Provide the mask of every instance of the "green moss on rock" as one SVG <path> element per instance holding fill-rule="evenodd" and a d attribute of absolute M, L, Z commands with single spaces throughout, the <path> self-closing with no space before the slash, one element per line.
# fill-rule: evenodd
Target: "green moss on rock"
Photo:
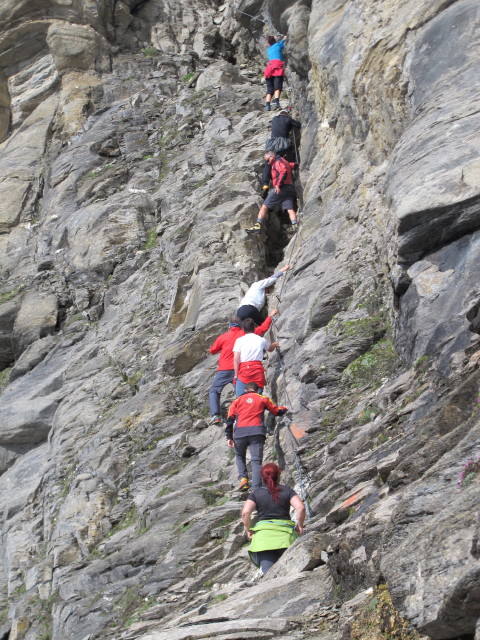
<path fill-rule="evenodd" d="M 372 346 L 370 350 L 357 358 L 347 366 L 342 375 L 342 381 L 353 387 L 371 386 L 376 387 L 380 386 L 382 377 L 389 376 L 395 372 L 398 362 L 398 356 L 393 341 L 389 339 L 383 339 Z"/>
<path fill-rule="evenodd" d="M 418 640 L 420 637 L 413 627 L 405 620 L 401 617 L 394 607 L 387 585 L 381 585 L 377 587 L 372 595 L 367 601 L 354 620 L 352 624 L 350 636 L 350 640 Z"/>

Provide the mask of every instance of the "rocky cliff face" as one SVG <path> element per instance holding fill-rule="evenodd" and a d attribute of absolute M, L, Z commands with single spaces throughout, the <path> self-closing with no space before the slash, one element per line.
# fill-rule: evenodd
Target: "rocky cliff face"
<path fill-rule="evenodd" d="M 480 127 L 476 96 L 480 72 L 476 59 L 480 14 L 476 0 L 336 1 L 332 3 L 277 0 L 167 2 L 163 0 L 101 2 L 46 0 L 34 3 L 3 1 L 0 41 L 0 363 L 2 380 L 0 438 L 1 497 L 0 638 L 11 640 L 92 640 L 102 638 L 359 638 L 377 632 L 414 638 L 416 632 L 438 639 L 474 637 L 480 615 L 479 464 L 473 463 L 461 488 L 456 482 L 466 460 L 480 455 L 479 388 Z M 273 333 L 281 342 L 281 353 L 268 356 L 269 393 L 292 411 L 267 441 L 267 456 L 286 465 L 286 479 L 308 498 L 311 515 L 307 530 L 262 582 L 255 582 L 238 522 L 241 502 L 222 430 L 208 424 L 207 390 L 217 362 L 207 352 L 248 285 L 287 261 L 295 265 L 270 304 L 281 311 Z M 264 35 L 288 32 L 288 100 L 303 125 L 300 143 L 302 222 L 298 235 L 290 240 L 279 217 L 270 214 L 266 236 L 249 238 L 243 230 L 254 220 L 260 203 L 258 174 L 270 116 L 262 111 Z"/>

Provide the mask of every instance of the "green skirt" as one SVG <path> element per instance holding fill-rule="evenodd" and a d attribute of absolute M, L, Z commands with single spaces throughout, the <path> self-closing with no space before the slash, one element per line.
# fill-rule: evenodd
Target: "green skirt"
<path fill-rule="evenodd" d="M 250 558 L 255 565 L 260 566 L 256 555 L 257 552 L 270 550 L 283 549 L 287 548 L 294 542 L 297 537 L 295 529 L 295 523 L 290 520 L 267 520 L 263 521 L 259 521 L 251 530 L 254 534 L 248 549 Z"/>

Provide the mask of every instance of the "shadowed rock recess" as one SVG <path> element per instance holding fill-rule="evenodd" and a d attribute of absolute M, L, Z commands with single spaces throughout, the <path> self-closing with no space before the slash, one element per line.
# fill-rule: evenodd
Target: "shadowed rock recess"
<path fill-rule="evenodd" d="M 480 517 L 480 369 L 480 112 L 478 107 L 480 10 L 478 0 L 225 0 L 116 0 L 2 0 L 0 18 L 0 640 L 122 640 L 418 638 L 480 640 Z M 281 309 L 270 338 L 278 338 L 282 352 L 267 355 L 268 394 L 292 410 L 267 439 L 265 459 L 285 463 L 284 479 L 307 497 L 311 515 L 305 533 L 261 581 L 249 562 L 239 517 L 242 501 L 222 428 L 208 425 L 207 391 L 217 363 L 207 352 L 249 285 L 289 261 L 294 265 L 268 304 Z M 284 219 L 271 212 L 265 235 L 250 237 L 244 232 L 258 213 L 262 154 L 272 114 L 262 111 L 266 35 L 288 33 L 287 88 L 281 100 L 301 122 L 299 187 L 303 215 L 298 235 L 288 237 Z M 469 458 L 474 458 L 460 487 L 457 480 Z M 233 392 L 227 388 L 222 399 L 226 408 Z"/>

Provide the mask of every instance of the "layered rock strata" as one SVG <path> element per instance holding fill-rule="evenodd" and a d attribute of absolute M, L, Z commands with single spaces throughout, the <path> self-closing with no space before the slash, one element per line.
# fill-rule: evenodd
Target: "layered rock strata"
<path fill-rule="evenodd" d="M 475 58 L 480 12 L 474 0 L 378 2 L 224 2 L 52 2 L 3 2 L 0 43 L 0 362 L 2 381 L 0 435 L 1 502 L 0 637 L 10 640 L 124 638 L 325 638 L 356 637 L 362 616 L 383 601 L 371 589 L 385 582 L 396 610 L 388 618 L 436 640 L 475 635 L 479 617 L 478 487 L 479 427 L 478 261 L 479 135 L 475 93 L 479 73 Z M 294 265 L 268 304 L 281 310 L 270 337 L 280 340 L 281 352 L 267 358 L 268 393 L 292 410 L 268 439 L 266 457 L 286 464 L 285 479 L 307 497 L 311 516 L 306 532 L 259 583 L 248 560 L 239 517 L 241 498 L 235 491 L 236 475 L 220 428 L 208 424 L 207 390 L 217 362 L 207 351 L 250 283 L 289 261 Z M 244 234 L 260 207 L 258 175 L 271 115 L 262 112 L 261 72 L 267 33 L 288 33 L 288 79 L 283 103 L 290 102 L 302 124 L 298 188 L 302 218 L 298 234 L 290 239 L 283 216 L 271 213 L 264 234 L 253 238 Z M 473 455 L 470 471 L 459 488 L 458 475 Z M 225 390 L 224 408 L 233 395 Z"/>

